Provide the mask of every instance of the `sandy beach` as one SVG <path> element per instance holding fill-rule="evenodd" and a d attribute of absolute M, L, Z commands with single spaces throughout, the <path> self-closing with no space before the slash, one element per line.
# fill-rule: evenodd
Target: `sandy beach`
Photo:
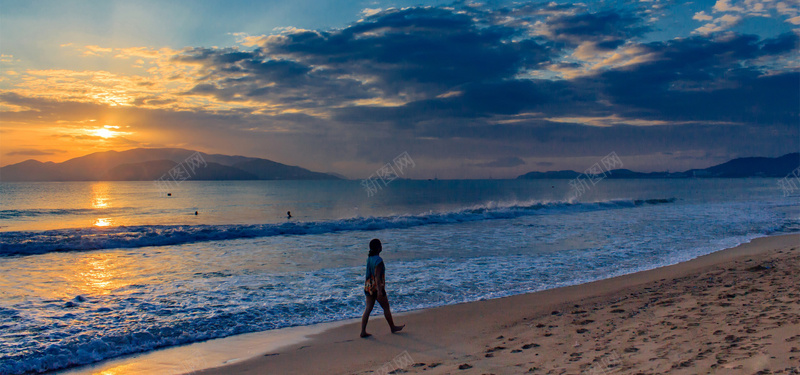
<path fill-rule="evenodd" d="M 359 325 L 349 324 L 326 331 L 300 344 L 289 346 L 245 361 L 199 372 L 205 374 L 377 374 L 394 373 L 457 374 L 659 374 L 663 373 L 686 374 L 800 374 L 800 250 L 800 234 L 757 238 L 752 242 L 675 265 L 591 283 L 498 299 L 455 305 L 397 315 L 395 320 L 408 325 L 402 333 L 391 335 L 381 315 L 372 315 L 368 330 L 374 335 L 367 339 L 358 339 Z"/>

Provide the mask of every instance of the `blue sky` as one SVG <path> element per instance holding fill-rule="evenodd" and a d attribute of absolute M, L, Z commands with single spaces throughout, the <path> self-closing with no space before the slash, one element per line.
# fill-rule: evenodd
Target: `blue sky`
<path fill-rule="evenodd" d="M 38 68 L 48 68 L 59 61 L 59 56 L 52 53 L 62 44 L 99 45 L 106 47 L 121 47 L 150 46 L 180 48 L 188 46 L 227 46 L 236 44 L 234 33 L 246 33 L 256 35 L 272 32 L 281 27 L 293 27 L 311 29 L 341 28 L 359 17 L 363 9 L 392 6 L 411 6 L 419 3 L 411 1 L 380 2 L 376 1 L 334 1 L 304 0 L 282 1 L 205 1 L 201 0 L 141 1 L 74 1 L 43 0 L 34 2 L 22 1 L 1 1 L 0 34 L 5 36 L 1 46 L 6 52 L 25 59 Z M 432 5 L 446 4 L 444 2 L 428 2 Z M 86 62 L 74 61 L 74 65 Z"/>
<path fill-rule="evenodd" d="M 28 159 L 61 161 L 90 152 L 141 147 L 182 147 L 229 154 L 243 154 L 361 178 L 405 150 L 417 161 L 419 178 L 437 175 L 448 178 L 513 177 L 531 170 L 582 169 L 613 150 L 637 170 L 673 170 L 703 167 L 738 156 L 775 156 L 800 149 L 800 64 L 798 54 L 800 11 L 796 3 L 776 0 L 545 2 L 496 2 L 300 1 L 34 1 L 0 1 L 0 118 L 4 119 L 0 141 L 0 166 Z"/>

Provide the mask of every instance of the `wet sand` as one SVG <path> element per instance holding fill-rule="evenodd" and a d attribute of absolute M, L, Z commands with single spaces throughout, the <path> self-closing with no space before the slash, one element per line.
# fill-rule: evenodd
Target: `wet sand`
<path fill-rule="evenodd" d="M 350 323 L 312 336 L 310 340 L 229 365 L 193 373 L 216 374 L 518 374 L 800 374 L 800 234 L 759 238 L 749 243 L 675 265 L 585 284 L 504 298 L 449 306 L 396 315 L 395 322 L 408 325 L 400 334 L 391 334 L 382 315 L 373 315 L 367 330 L 374 335 L 367 339 L 358 338 L 360 324 Z"/>

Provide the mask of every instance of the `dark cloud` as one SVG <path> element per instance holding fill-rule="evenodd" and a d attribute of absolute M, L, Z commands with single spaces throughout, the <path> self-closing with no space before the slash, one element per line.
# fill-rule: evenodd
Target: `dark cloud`
<path fill-rule="evenodd" d="M 779 35 L 779 36 L 763 40 L 760 44 L 760 50 L 767 55 L 776 55 L 790 52 L 797 49 L 800 45 L 800 38 L 797 34 L 790 32 Z"/>
<path fill-rule="evenodd" d="M 560 17 L 574 15 L 585 11 L 586 5 L 581 3 L 573 4 L 566 3 L 544 2 L 536 3 L 531 2 L 527 3 L 517 3 L 512 6 L 501 7 L 497 8 L 490 8 L 483 6 L 477 6 L 473 2 L 472 6 L 461 7 L 459 10 L 462 14 L 467 14 L 476 19 L 484 20 L 487 24 L 498 25 L 515 28 L 521 30 L 531 29 L 533 25 L 540 21 L 544 21 L 549 17 Z"/>
<path fill-rule="evenodd" d="M 555 17 L 547 22 L 547 28 L 553 40 L 567 43 L 574 46 L 587 42 L 595 42 L 596 46 L 605 49 L 612 50 L 636 37 L 640 36 L 650 29 L 643 25 L 643 21 L 638 17 L 628 13 L 615 10 L 610 10 L 596 13 L 584 13 Z"/>
<path fill-rule="evenodd" d="M 256 54 L 249 52 L 243 52 L 233 48 L 214 48 L 194 47 L 185 49 L 181 54 L 173 57 L 172 60 L 178 62 L 198 63 L 207 66 L 231 64 L 243 60 L 256 58 Z"/>
<path fill-rule="evenodd" d="M 582 115 L 591 116 L 604 116 L 612 114 L 608 108 L 598 102 L 597 92 L 593 90 L 594 85 L 578 86 L 565 81 L 543 80 L 504 80 L 506 81 L 467 84 L 459 87 L 457 93 L 452 96 L 414 101 L 398 107 L 371 107 L 365 106 L 340 108 L 334 111 L 334 117 L 337 121 L 352 123 L 387 123 L 401 128 L 418 126 L 433 122 L 438 131 L 451 131 L 450 136 L 457 136 L 461 126 L 457 124 L 454 130 L 450 125 L 450 120 L 467 121 L 474 119 L 488 119 L 495 116 L 514 115 L 524 112 L 539 111 L 546 116 Z M 494 128 L 487 128 L 487 132 L 492 132 Z"/>
<path fill-rule="evenodd" d="M 337 122 L 360 124 L 386 124 L 398 128 L 411 128 L 437 121 L 445 131 L 453 119 L 468 121 L 533 111 L 542 113 L 542 118 L 564 116 L 600 117 L 616 115 L 633 118 L 673 121 L 785 121 L 796 113 L 789 104 L 797 96 L 792 75 L 766 74 L 758 59 L 795 52 L 799 37 L 792 32 L 764 40 L 752 35 L 702 36 L 641 44 L 635 40 L 649 30 L 634 13 L 611 10 L 592 13 L 575 6 L 529 4 L 495 11 L 470 7 L 451 9 L 430 7 L 384 10 L 340 30 L 300 30 L 269 37 L 260 48 L 249 52 L 227 49 L 194 48 L 185 50 L 176 60 L 201 64 L 207 72 L 187 94 L 210 95 L 225 101 L 261 100 L 280 107 L 324 109 Z M 519 76 L 552 63 L 562 68 L 580 68 L 581 62 L 564 60 L 558 43 L 567 48 L 589 42 L 594 50 L 612 50 L 624 45 L 635 46 L 652 55 L 648 62 L 603 70 L 592 76 L 568 80 L 528 79 Z M 508 20 L 545 16 L 550 39 L 528 36 L 527 29 L 513 23 L 499 24 L 502 15 Z M 398 106 L 354 104 L 359 100 L 406 102 Z"/>
<path fill-rule="evenodd" d="M 797 50 L 797 36 L 784 34 L 776 38 L 760 41 L 756 35 L 727 35 L 716 40 L 698 36 L 690 38 L 650 43 L 643 46 L 654 55 L 652 61 L 605 72 L 593 77 L 575 80 L 576 85 L 599 85 L 612 103 L 616 104 L 615 112 L 631 117 L 675 121 L 714 121 L 759 124 L 782 123 L 795 126 L 798 112 L 800 72 L 774 72 L 769 74 L 759 63 L 761 58 L 790 53 Z"/>
<path fill-rule="evenodd" d="M 200 64 L 204 70 L 196 85 L 185 94 L 213 96 L 219 100 L 233 102 L 241 102 L 253 100 L 289 105 L 295 108 L 305 108 L 335 105 L 345 101 L 375 97 L 357 80 L 341 77 L 322 70 L 312 71 L 313 67 L 292 60 L 272 58 L 262 51 L 242 52 L 232 49 L 191 48 L 174 57 L 173 60 Z"/>
<path fill-rule="evenodd" d="M 488 81 L 509 78 L 521 69 L 534 67 L 552 57 L 548 49 L 529 39 L 515 40 L 511 38 L 519 34 L 518 30 L 503 26 L 481 26 L 470 16 L 448 10 L 433 8 L 411 8 L 402 10 L 392 10 L 377 14 L 342 30 L 330 32 L 305 32 L 286 35 L 264 46 L 272 53 L 289 56 L 316 66 L 327 66 L 377 78 L 381 89 L 387 93 L 403 92 L 403 85 L 431 85 L 433 89 L 444 89 L 466 83 Z"/>
<path fill-rule="evenodd" d="M 231 49 L 192 48 L 186 50 L 173 60 L 201 64 L 206 72 L 189 94 L 212 95 L 221 100 L 229 101 L 260 100 L 290 104 L 297 107 L 326 106 L 345 104 L 357 99 L 379 99 L 426 100 L 457 89 L 463 85 L 509 80 L 520 72 L 538 67 L 552 58 L 554 51 L 530 38 L 522 37 L 521 30 L 505 26 L 483 24 L 468 15 L 451 10 L 435 8 L 409 8 L 381 12 L 340 30 L 326 31 L 295 31 L 270 38 L 261 48 L 251 52 L 242 52 Z"/>

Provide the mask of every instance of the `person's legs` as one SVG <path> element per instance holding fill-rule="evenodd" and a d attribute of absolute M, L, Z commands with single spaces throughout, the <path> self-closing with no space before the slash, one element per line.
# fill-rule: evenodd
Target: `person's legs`
<path fill-rule="evenodd" d="M 360 336 L 363 337 L 367 337 L 372 336 L 366 332 L 366 328 L 370 314 L 373 309 L 376 300 L 374 296 L 370 295 L 366 295 L 366 305 L 365 310 L 362 316 L 362 328 Z"/>
<path fill-rule="evenodd" d="M 404 325 L 398 326 L 394 324 L 390 309 L 388 298 L 387 294 L 383 294 L 383 295 L 377 298 L 377 300 L 384 311 L 384 315 L 387 321 L 390 326 L 391 332 L 393 333 L 401 331 L 404 327 Z"/>

